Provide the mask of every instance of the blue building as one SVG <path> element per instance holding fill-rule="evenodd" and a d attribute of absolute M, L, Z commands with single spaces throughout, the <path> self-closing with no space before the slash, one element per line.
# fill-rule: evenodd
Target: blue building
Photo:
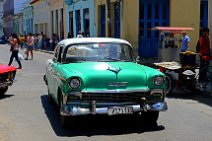
<path fill-rule="evenodd" d="M 33 30 L 33 8 L 30 4 L 29 6 L 29 2 L 31 2 L 31 0 L 28 0 L 25 5 L 21 10 L 23 14 L 23 29 L 24 33 L 23 34 L 25 35 L 29 33 L 34 33 Z"/>
<path fill-rule="evenodd" d="M 65 0 L 66 7 L 66 14 L 67 24 L 66 22 L 67 27 L 66 28 L 69 33 L 73 36 L 71 37 L 76 37 L 79 31 L 84 32 L 85 34 L 85 36 L 96 36 L 96 32 L 95 17 L 95 5 L 94 0 L 81 1 Z"/>

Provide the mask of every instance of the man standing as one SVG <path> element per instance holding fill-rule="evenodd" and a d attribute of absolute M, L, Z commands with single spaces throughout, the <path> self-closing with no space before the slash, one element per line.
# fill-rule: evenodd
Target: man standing
<path fill-rule="evenodd" d="M 187 32 L 183 31 L 182 34 L 183 37 L 181 45 L 181 52 L 183 52 L 187 51 L 190 45 L 190 37 L 185 33 Z"/>
<path fill-rule="evenodd" d="M 199 82 L 201 82 L 205 80 L 207 76 L 207 69 L 209 65 L 209 62 L 211 58 L 210 51 L 210 45 L 209 34 L 209 30 L 208 28 L 204 28 L 203 31 L 203 35 L 200 37 L 198 42 L 197 45 L 196 49 L 198 54 L 199 54 L 200 58 L 200 69 Z"/>

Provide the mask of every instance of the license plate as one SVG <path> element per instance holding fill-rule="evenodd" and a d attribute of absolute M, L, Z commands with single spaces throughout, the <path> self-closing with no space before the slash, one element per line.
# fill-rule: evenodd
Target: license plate
<path fill-rule="evenodd" d="M 108 115 L 113 115 L 126 114 L 133 114 L 133 107 L 110 107 L 108 110 Z"/>

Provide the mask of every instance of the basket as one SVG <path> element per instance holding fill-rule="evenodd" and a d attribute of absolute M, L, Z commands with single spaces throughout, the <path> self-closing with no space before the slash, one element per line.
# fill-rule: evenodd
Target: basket
<path fill-rule="evenodd" d="M 180 64 L 183 66 L 190 66 L 194 67 L 196 64 L 196 53 L 189 51 L 185 51 L 187 52 L 181 52 L 180 55 Z"/>

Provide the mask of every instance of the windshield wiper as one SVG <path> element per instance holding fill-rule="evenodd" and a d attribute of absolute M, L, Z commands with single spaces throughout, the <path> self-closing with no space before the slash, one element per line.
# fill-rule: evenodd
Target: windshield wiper
<path fill-rule="evenodd" d="M 103 57 L 109 60 L 117 61 L 121 61 L 121 59 L 109 57 Z"/>

